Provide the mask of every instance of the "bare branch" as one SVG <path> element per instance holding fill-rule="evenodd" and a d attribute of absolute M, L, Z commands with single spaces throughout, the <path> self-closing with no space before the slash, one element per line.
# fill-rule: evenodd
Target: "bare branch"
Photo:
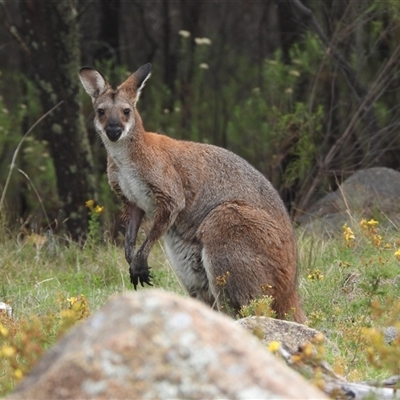
<path fill-rule="evenodd" d="M 17 170 L 27 179 L 35 193 L 38 200 L 40 204 L 44 215 L 46 219 L 48 225 L 47 225 L 51 230 L 51 226 L 50 221 L 47 214 L 41 197 L 34 184 L 28 175 L 23 170 L 19 169 Z"/>
<path fill-rule="evenodd" d="M 88 0 L 79 11 L 76 16 L 76 18 L 79 22 L 80 21 L 82 17 L 91 7 L 92 6 L 96 3 L 96 0 Z"/>
<path fill-rule="evenodd" d="M 303 16 L 310 20 L 311 24 L 325 46 L 327 51 L 338 64 L 345 75 L 345 77 L 350 88 L 354 93 L 360 97 L 362 97 L 367 91 L 364 87 L 358 80 L 355 72 L 350 65 L 337 50 L 336 48 L 326 35 L 311 10 L 303 5 L 300 0 L 290 0 L 295 7 L 295 8 L 303 14 Z"/>
<path fill-rule="evenodd" d="M 12 23 L 7 10 L 4 2 L 0 2 L 2 13 L 4 17 L 2 18 L 2 22 L 4 26 L 20 46 L 23 51 L 29 56 L 31 55 L 31 52 L 28 45 L 26 43 L 16 26 Z"/>
<path fill-rule="evenodd" d="M 1 198 L 0 199 L 0 214 L 3 210 L 5 197 L 13 170 L 15 166 L 16 160 L 17 157 L 20 149 L 23 143 L 32 130 L 43 120 L 64 102 L 62 101 L 61 101 L 53 107 L 38 119 L 28 130 L 21 139 L 13 155 L 12 162 L 11 160 L 10 168 L 2 194 Z"/>
<path fill-rule="evenodd" d="M 353 115 L 347 127 L 343 133 L 332 146 L 319 166 L 318 172 L 307 192 L 298 206 L 298 211 L 303 210 L 310 200 L 312 195 L 324 176 L 324 171 L 329 168 L 329 166 L 334 157 L 338 154 L 342 145 L 349 136 L 362 115 L 372 107 L 375 102 L 379 99 L 383 92 L 381 89 L 387 84 L 388 80 L 392 79 L 390 72 L 400 59 L 400 44 L 399 44 L 372 85 L 368 93 L 364 98 L 356 111 Z"/>
<path fill-rule="evenodd" d="M 399 62 L 400 56 L 400 45 L 398 45 L 394 52 L 386 63 L 368 91 L 364 87 L 358 80 L 355 72 L 333 45 L 331 41 L 326 36 L 311 10 L 303 5 L 300 0 L 291 0 L 292 3 L 302 16 L 308 19 L 327 49 L 327 54 L 330 54 L 337 63 L 340 69 L 343 73 L 350 88 L 358 97 L 360 103 L 356 111 L 353 115 L 343 134 L 337 139 L 323 159 L 317 167 L 318 169 L 316 176 L 312 177 L 313 180 L 306 193 L 302 198 L 295 215 L 295 219 L 301 211 L 305 209 L 316 189 L 325 175 L 325 171 L 329 169 L 333 160 L 339 152 L 342 146 L 349 137 L 360 119 L 364 119 L 366 123 L 366 128 L 372 134 L 377 131 L 376 126 L 376 118 L 373 114 L 373 106 L 383 93 L 383 89 L 388 83 L 393 78 L 390 73 L 394 67 Z M 374 147 L 378 146 L 375 142 Z"/>

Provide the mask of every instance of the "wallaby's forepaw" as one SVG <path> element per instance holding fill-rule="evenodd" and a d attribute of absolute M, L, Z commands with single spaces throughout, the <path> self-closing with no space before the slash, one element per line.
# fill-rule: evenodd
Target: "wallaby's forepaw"
<path fill-rule="evenodd" d="M 150 269 L 147 265 L 145 268 L 137 269 L 139 268 L 134 268 L 131 266 L 129 270 L 131 283 L 133 284 L 135 290 L 136 290 L 139 283 L 140 283 L 143 288 L 145 283 L 151 286 L 154 286 L 151 282 L 152 277 L 150 273 Z"/>

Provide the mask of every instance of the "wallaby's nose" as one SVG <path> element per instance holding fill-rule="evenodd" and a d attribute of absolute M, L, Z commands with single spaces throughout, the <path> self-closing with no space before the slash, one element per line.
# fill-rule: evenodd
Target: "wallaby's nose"
<path fill-rule="evenodd" d="M 106 134 L 110 141 L 115 142 L 119 139 L 122 133 L 122 130 L 120 126 L 116 124 L 110 124 L 106 129 Z"/>

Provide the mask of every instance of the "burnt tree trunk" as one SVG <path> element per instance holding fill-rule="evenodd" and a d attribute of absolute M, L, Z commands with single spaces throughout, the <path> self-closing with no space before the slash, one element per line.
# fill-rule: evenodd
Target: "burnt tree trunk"
<path fill-rule="evenodd" d="M 59 102 L 63 100 L 63 104 L 59 107 L 43 121 L 43 136 L 49 142 L 56 171 L 57 187 L 62 206 L 62 212 L 68 232 L 74 240 L 80 240 L 85 234 L 87 230 L 87 214 L 85 208 L 85 201 L 95 196 L 95 186 L 91 153 L 80 107 L 78 73 L 80 65 L 79 34 L 79 23 L 77 17 L 77 1 L 73 0 L 48 1 L 26 0 L 20 4 L 24 22 L 22 34 L 28 49 L 27 73 L 34 81 L 39 91 L 41 104 L 44 112 L 50 109 Z"/>

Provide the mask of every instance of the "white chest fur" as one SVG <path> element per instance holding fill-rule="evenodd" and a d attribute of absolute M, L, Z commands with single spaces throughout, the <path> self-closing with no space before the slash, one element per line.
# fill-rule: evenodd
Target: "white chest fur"
<path fill-rule="evenodd" d="M 136 170 L 132 167 L 124 167 L 119 170 L 118 175 L 118 179 L 120 187 L 124 195 L 131 201 L 138 205 L 141 209 L 145 211 L 150 218 L 155 208 L 155 203 L 153 194 L 146 183 L 139 177 Z"/>
<path fill-rule="evenodd" d="M 137 205 L 151 218 L 155 208 L 155 203 L 154 196 L 148 185 L 146 183 L 139 175 L 134 163 L 127 154 L 125 146 L 120 146 L 119 143 L 106 145 L 108 153 L 113 160 L 118 170 L 114 172 L 114 178 L 116 178 L 123 193 L 126 198 Z"/>

